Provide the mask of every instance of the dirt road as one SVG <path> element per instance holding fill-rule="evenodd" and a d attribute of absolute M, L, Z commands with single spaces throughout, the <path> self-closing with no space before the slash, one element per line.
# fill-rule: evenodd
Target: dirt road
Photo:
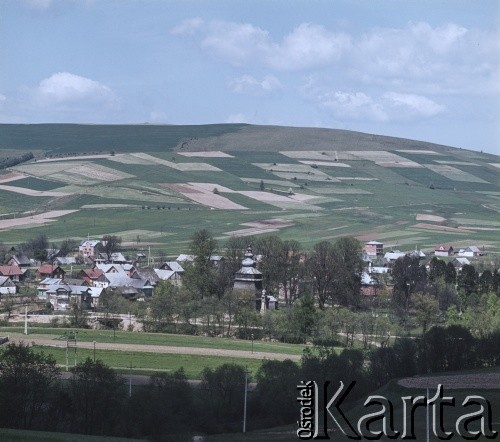
<path fill-rule="evenodd" d="M 184 347 L 160 345 L 131 344 L 115 343 L 104 343 L 98 342 L 95 349 L 102 350 L 113 350 L 143 352 L 177 354 L 215 356 L 236 357 L 234 358 L 264 359 L 281 360 L 290 359 L 296 361 L 300 360 L 301 356 L 276 353 L 260 352 L 253 352 L 241 350 L 234 350 L 194 347 Z M 11 333 L 9 337 L 10 342 L 23 342 L 30 345 L 33 343 L 37 345 L 65 348 L 67 342 L 48 338 L 43 338 L 17 333 Z M 78 341 L 78 348 L 94 349 L 93 342 Z"/>

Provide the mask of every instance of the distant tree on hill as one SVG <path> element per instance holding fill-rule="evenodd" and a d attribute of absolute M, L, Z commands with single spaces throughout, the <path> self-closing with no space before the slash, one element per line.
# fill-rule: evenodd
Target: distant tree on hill
<path fill-rule="evenodd" d="M 106 253 L 108 261 L 110 261 L 113 253 L 117 252 L 119 247 L 122 242 L 122 238 L 114 235 L 104 235 L 101 240 L 102 246 L 104 253 Z"/>

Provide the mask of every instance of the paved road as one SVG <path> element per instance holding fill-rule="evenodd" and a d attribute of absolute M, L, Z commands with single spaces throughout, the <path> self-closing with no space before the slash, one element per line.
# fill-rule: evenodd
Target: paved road
<path fill-rule="evenodd" d="M 290 355 L 277 353 L 259 352 L 253 352 L 242 350 L 234 350 L 196 347 L 184 347 L 161 345 L 133 344 L 113 343 L 103 343 L 100 342 L 96 343 L 96 350 L 113 350 L 143 352 L 177 354 L 201 355 L 212 356 L 222 356 L 239 358 L 283 360 L 288 359 L 299 361 L 301 357 L 300 355 Z M 48 338 L 44 338 L 16 333 L 10 333 L 10 342 L 16 342 L 33 343 L 37 345 L 65 348 L 67 342 Z M 93 349 L 93 342 L 88 342 L 78 341 L 78 347 L 81 348 Z"/>

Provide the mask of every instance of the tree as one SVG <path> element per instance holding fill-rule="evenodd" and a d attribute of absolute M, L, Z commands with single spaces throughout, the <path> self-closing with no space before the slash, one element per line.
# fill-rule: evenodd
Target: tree
<path fill-rule="evenodd" d="M 442 260 L 434 256 L 429 263 L 429 279 L 431 282 L 435 282 L 441 279 L 445 279 L 446 269 L 446 263 Z"/>
<path fill-rule="evenodd" d="M 265 185 L 263 180 L 261 178 L 259 187 L 261 191 L 264 191 L 265 189 Z"/>
<path fill-rule="evenodd" d="M 309 294 L 303 294 L 293 305 L 293 322 L 298 329 L 301 335 L 305 338 L 312 336 L 314 330 L 317 324 L 317 312 L 314 303 L 314 298 Z"/>
<path fill-rule="evenodd" d="M 297 386 L 301 379 L 299 366 L 290 360 L 281 361 L 269 360 L 264 360 L 258 371 L 256 376 L 257 384 L 257 391 L 256 389 L 258 407 L 262 415 L 262 419 L 267 420 L 274 425 L 289 423 L 295 417 L 297 412 L 296 405 L 296 389 L 291 386 Z"/>
<path fill-rule="evenodd" d="M 304 267 L 301 262 L 302 255 L 301 250 L 301 246 L 299 242 L 295 240 L 287 240 L 283 242 L 278 260 L 278 264 L 281 269 L 279 276 L 280 287 L 283 291 L 286 305 L 289 305 L 297 295 L 299 281 L 303 278 L 305 271 Z"/>
<path fill-rule="evenodd" d="M 267 291 L 275 292 L 278 290 L 281 277 L 283 270 L 282 266 L 283 262 L 282 258 L 284 245 L 282 240 L 276 235 L 267 235 L 255 240 L 253 249 L 254 253 L 262 256 L 261 261 L 258 269 L 262 272 L 263 286 Z"/>
<path fill-rule="evenodd" d="M 102 246 L 104 252 L 107 256 L 107 261 L 111 261 L 112 254 L 117 252 L 119 247 L 122 242 L 122 238 L 115 235 L 104 235 L 101 240 Z"/>
<path fill-rule="evenodd" d="M 436 299 L 430 295 L 422 293 L 418 293 L 415 297 L 413 304 L 416 314 L 417 321 L 422 327 L 422 334 L 425 334 L 429 325 L 434 323 L 437 321 L 439 313 L 439 307 L 438 303 Z"/>
<path fill-rule="evenodd" d="M 360 275 L 363 268 L 363 263 L 361 257 L 361 243 L 356 239 L 352 237 L 343 237 L 334 242 L 334 264 L 333 295 L 332 302 L 345 306 L 358 306 L 360 301 L 361 280 Z"/>
<path fill-rule="evenodd" d="M 76 240 L 70 239 L 66 239 L 61 242 L 61 244 L 59 248 L 59 255 L 63 257 L 74 250 L 78 246 L 78 242 Z"/>
<path fill-rule="evenodd" d="M 69 381 L 69 393 L 73 410 L 72 421 L 73 431 L 88 434 L 97 434 L 112 433 L 119 421 L 121 405 L 125 396 L 122 379 L 109 367 L 100 360 L 94 362 L 88 357 L 84 362 L 78 363 L 73 370 L 73 376 Z"/>
<path fill-rule="evenodd" d="M 419 259 L 416 257 L 411 257 L 407 255 L 396 260 L 393 267 L 392 274 L 394 286 L 393 293 L 393 302 L 397 312 L 402 319 L 407 322 L 411 305 L 411 300 L 413 293 L 420 291 L 424 291 L 426 279 L 426 272 L 425 267 L 419 265 Z"/>
<path fill-rule="evenodd" d="M 238 420 L 242 414 L 244 394 L 245 376 L 245 370 L 243 367 L 233 363 L 226 363 L 214 369 L 206 367 L 201 373 L 201 388 L 206 400 L 206 409 L 212 412 L 214 420 L 221 424 L 226 421 L 226 427 L 220 429 L 228 429 L 227 422 Z"/>
<path fill-rule="evenodd" d="M 445 282 L 448 284 L 456 284 L 457 273 L 456 270 L 451 261 L 446 264 L 445 278 Z"/>
<path fill-rule="evenodd" d="M 459 293 L 462 295 L 462 306 L 466 307 L 469 305 L 474 304 L 476 300 L 472 295 L 477 294 L 478 284 L 478 276 L 476 271 L 473 265 L 467 265 L 467 264 L 463 266 L 461 271 L 457 279 L 457 285 Z"/>
<path fill-rule="evenodd" d="M 191 239 L 190 251 L 194 258 L 193 262 L 185 268 L 184 278 L 185 286 L 195 300 L 202 300 L 213 295 L 217 292 L 217 284 L 216 286 L 217 273 L 216 269 L 212 263 L 210 258 L 217 252 L 217 242 L 209 231 L 203 229 L 194 233 Z"/>
<path fill-rule="evenodd" d="M 17 344 L 11 343 L 0 351 L 0 410 L 4 410 L 0 415 L 0 426 L 4 428 L 23 428 L 28 429 L 33 428 L 36 424 L 41 425 L 46 417 L 47 405 L 51 390 L 59 376 L 59 370 L 52 355 L 35 352 L 26 345 L 22 343 Z"/>
<path fill-rule="evenodd" d="M 40 234 L 35 237 L 29 240 L 25 243 L 20 245 L 19 247 L 22 251 L 25 254 L 29 257 L 33 257 L 38 260 L 43 261 L 47 258 L 47 249 L 49 246 L 48 236 L 44 234 Z"/>
<path fill-rule="evenodd" d="M 174 315 L 178 313 L 179 293 L 179 289 L 167 281 L 161 281 L 156 285 L 153 298 L 152 298 L 150 306 L 151 312 L 151 317 L 154 322 L 158 330 L 161 330 L 163 323 L 173 322 Z"/>
<path fill-rule="evenodd" d="M 142 409 L 137 409 L 136 415 L 146 414 L 145 424 L 141 434 L 151 434 L 154 440 L 160 440 L 164 439 L 166 434 L 177 433 L 183 431 L 193 431 L 194 427 L 192 419 L 194 411 L 194 400 L 192 388 L 188 382 L 184 369 L 181 368 L 173 373 L 166 373 L 156 374 L 151 377 L 147 399 L 143 405 Z"/>
<path fill-rule="evenodd" d="M 479 276 L 478 285 L 478 290 L 480 294 L 483 294 L 488 293 L 493 291 L 493 273 L 488 269 L 483 271 L 481 275 Z"/>
<path fill-rule="evenodd" d="M 72 302 L 70 306 L 70 323 L 72 327 L 81 328 L 88 328 L 88 318 L 89 314 L 87 310 L 84 308 L 82 303 L 76 302 Z"/>
<path fill-rule="evenodd" d="M 306 263 L 306 267 L 309 275 L 312 279 L 313 288 L 313 292 L 317 297 L 320 309 L 324 309 L 326 301 L 327 302 L 330 296 L 333 284 L 334 276 L 334 262 L 335 262 L 333 245 L 327 241 L 322 241 L 315 244 L 312 252 L 307 258 Z"/>

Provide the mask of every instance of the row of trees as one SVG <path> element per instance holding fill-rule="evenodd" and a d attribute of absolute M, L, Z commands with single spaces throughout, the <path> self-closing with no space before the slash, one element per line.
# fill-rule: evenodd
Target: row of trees
<path fill-rule="evenodd" d="M 240 431 L 243 411 L 245 376 L 245 368 L 235 364 L 224 364 L 215 369 L 205 368 L 200 372 L 201 386 L 191 386 L 182 369 L 173 373 L 153 375 L 147 387 L 134 387 L 131 393 L 117 373 L 100 361 L 85 360 L 74 368 L 72 377 L 67 381 L 60 380 L 59 371 L 53 358 L 22 344 L 9 344 L 0 351 L 0 427 L 131 437 L 147 437 L 163 441 L 168 435 L 198 432 L 211 433 Z M 314 380 L 321 386 L 325 381 L 349 383 L 356 380 L 356 387 L 350 396 L 350 401 L 359 399 L 392 379 L 430 373 L 500 366 L 499 354 L 490 350 L 500 346 L 500 335 L 498 331 L 482 338 L 475 338 L 461 325 L 446 328 L 434 327 L 419 339 L 397 339 L 393 347 L 381 347 L 365 352 L 348 348 L 339 354 L 331 347 L 319 346 L 305 350 L 301 362 L 264 360 L 253 380 L 257 382 L 257 388 L 248 397 L 248 430 L 295 422 L 299 414 L 297 399 L 297 386 L 300 381 Z"/>

